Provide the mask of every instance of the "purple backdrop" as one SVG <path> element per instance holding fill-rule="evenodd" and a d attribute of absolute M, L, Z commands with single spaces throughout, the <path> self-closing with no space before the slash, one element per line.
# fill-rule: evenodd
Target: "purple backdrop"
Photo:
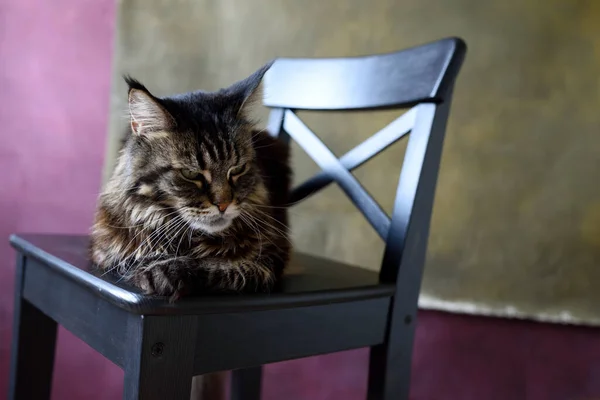
<path fill-rule="evenodd" d="M 0 127 L 2 134 L 0 149 L 0 256 L 3 261 L 0 270 L 0 398 L 5 398 L 7 386 L 14 268 L 14 256 L 5 239 L 14 231 L 85 233 L 90 224 L 100 179 L 107 121 L 111 58 L 114 23 L 114 0 L 0 0 Z M 461 316 L 422 311 L 419 320 L 413 369 L 412 400 L 502 400 L 535 399 L 543 400 L 588 399 L 600 397 L 600 330 Z M 265 375 L 265 399 L 358 400 L 365 397 L 367 351 L 358 350 L 268 366 Z M 121 399 L 122 372 L 67 332 L 60 329 L 53 394 L 53 399 Z"/>
<path fill-rule="evenodd" d="M 13 232 L 87 232 L 92 216 L 100 181 L 105 145 L 115 4 L 114 0 L 0 0 L 0 125 L 2 140 L 0 147 L 0 255 L 2 262 L 0 300 L 0 397 L 6 397 L 13 299 L 14 254 L 7 244 L 8 235 Z M 62 328 L 59 334 L 54 393 L 54 399 L 120 399 L 122 372 Z"/>

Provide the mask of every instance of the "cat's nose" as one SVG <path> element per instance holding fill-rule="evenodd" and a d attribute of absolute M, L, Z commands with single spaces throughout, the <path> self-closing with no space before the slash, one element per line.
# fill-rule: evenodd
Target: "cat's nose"
<path fill-rule="evenodd" d="M 221 213 L 225 212 L 227 208 L 228 208 L 231 203 L 232 202 L 225 202 L 227 201 L 223 202 L 215 203 L 215 204 Z"/>

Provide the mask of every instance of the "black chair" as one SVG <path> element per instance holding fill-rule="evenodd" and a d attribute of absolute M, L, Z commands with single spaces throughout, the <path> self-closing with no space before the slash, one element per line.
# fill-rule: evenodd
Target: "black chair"
<path fill-rule="evenodd" d="M 273 108 L 267 129 L 275 136 L 295 139 L 323 170 L 293 192 L 292 201 L 299 201 L 335 180 L 386 243 L 380 274 L 303 254 L 295 254 L 292 264 L 301 266 L 303 273 L 285 278 L 281 291 L 267 295 L 213 296 L 185 299 L 172 305 L 164 299 L 146 296 L 122 282 L 96 273 L 87 262 L 87 237 L 55 235 L 22 235 L 10 237 L 18 253 L 9 399 L 32 400 L 49 398 L 58 323 L 125 370 L 124 399 L 189 399 L 193 376 L 216 371 L 232 370 L 232 399 L 258 400 L 260 396 L 261 364 L 369 346 L 371 350 L 367 399 L 408 400 L 415 320 L 435 188 L 453 86 L 467 49 L 462 39 L 450 38 L 391 54 L 335 59 L 278 59 L 266 76 L 266 105 Z M 415 107 L 339 159 L 299 119 L 293 110 L 376 110 Z M 391 220 L 350 172 L 411 131 Z"/>

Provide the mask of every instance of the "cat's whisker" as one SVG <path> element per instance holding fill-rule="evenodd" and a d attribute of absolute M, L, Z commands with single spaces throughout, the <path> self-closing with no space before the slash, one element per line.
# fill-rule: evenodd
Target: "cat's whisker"
<path fill-rule="evenodd" d="M 260 246 L 259 250 L 259 254 L 257 258 L 259 260 L 262 253 L 262 249 L 263 245 L 262 242 L 263 238 L 269 243 L 276 247 L 277 247 L 273 241 L 267 237 L 262 234 L 261 235 L 261 230 L 257 222 L 255 221 L 250 220 L 250 223 L 253 224 L 259 237 Z"/>
<path fill-rule="evenodd" d="M 296 205 L 302 202 L 305 199 L 301 199 L 294 202 L 284 204 L 281 206 L 275 206 L 262 204 L 254 202 L 247 203 L 253 206 L 263 207 L 270 208 L 279 208 L 288 209 L 288 208 Z"/>
<path fill-rule="evenodd" d="M 145 245 L 146 242 L 150 242 L 150 248 L 145 253 L 151 255 L 157 245 L 160 241 L 164 239 L 168 236 L 170 231 L 176 229 L 186 222 L 181 216 L 177 221 L 174 226 L 170 227 L 170 229 L 166 229 L 160 234 L 156 237 L 157 241 L 153 244 L 151 240 L 152 236 L 157 232 L 155 232 L 151 235 L 144 241 L 140 245 L 133 253 L 135 255 L 141 247 Z M 131 266 L 123 272 L 123 277 L 120 278 L 120 280 L 129 273 L 132 267 Z M 138 262 L 143 261 L 145 257 L 142 257 L 141 260 L 137 260 Z M 165 248 L 169 246 L 167 245 Z"/>
<path fill-rule="evenodd" d="M 266 217 L 267 217 L 271 220 L 277 223 L 283 227 L 285 229 L 289 228 L 287 226 L 287 225 L 280 221 L 275 218 L 267 213 L 258 209 L 257 210 L 254 210 L 263 216 Z"/>
<path fill-rule="evenodd" d="M 253 204 L 253 207 L 261 208 L 274 209 L 286 209 L 289 207 L 283 206 L 273 206 L 263 205 Z"/>
<path fill-rule="evenodd" d="M 253 219 L 252 220 L 259 224 L 264 228 L 273 230 L 291 244 L 292 244 L 291 240 L 289 239 L 288 234 L 279 228 L 275 226 L 264 220 L 262 220 L 256 216 L 249 214 L 245 214 L 249 217 Z"/>
<path fill-rule="evenodd" d="M 175 254 L 176 258 L 179 250 L 179 246 L 181 243 L 181 241 L 185 235 L 187 229 L 190 227 L 186 220 L 185 222 L 184 220 L 184 224 L 174 233 L 172 238 L 166 247 L 168 248 L 174 240 L 176 240 L 179 236 L 180 238 L 179 243 L 175 251 L 174 256 Z M 183 230 L 183 233 L 180 237 L 179 235 Z"/>
<path fill-rule="evenodd" d="M 108 272 L 120 268 L 123 264 L 125 262 L 131 261 L 131 257 L 135 259 L 135 255 L 148 241 L 152 247 L 148 253 L 152 251 L 155 245 L 152 245 L 152 241 L 154 237 L 160 238 L 159 237 L 163 236 L 163 231 L 165 234 L 169 231 L 170 223 L 174 223 L 179 224 L 179 222 L 172 222 L 174 221 L 178 221 L 183 218 L 181 216 L 177 216 L 177 217 L 156 229 L 137 246 L 135 250 L 129 253 L 129 256 L 125 257 L 119 261 L 116 265 L 107 271 Z M 127 246 L 128 248 L 131 244 L 144 230 L 140 230 L 128 244 Z M 129 268 L 124 271 L 128 272 Z"/>
<path fill-rule="evenodd" d="M 172 222 L 177 220 L 182 217 L 178 215 L 173 219 L 168 221 L 163 225 L 162 225 L 151 233 L 147 239 L 151 239 L 152 237 L 163 229 L 164 229 L 168 228 L 170 223 L 174 223 Z M 141 229 L 131 240 L 127 245 L 126 248 L 128 248 L 131 244 L 139 235 L 145 231 L 145 229 Z M 139 250 L 140 245 L 135 251 L 131 252 L 131 254 L 135 254 L 136 251 Z M 172 213 L 167 215 L 170 215 L 176 213 L 176 212 Z M 144 243 L 143 241 L 142 244 Z"/>
<path fill-rule="evenodd" d="M 273 143 L 268 145 L 262 146 L 254 147 L 255 150 L 271 147 L 275 145 L 275 143 Z"/>
<path fill-rule="evenodd" d="M 156 245 L 157 244 L 161 241 L 167 239 L 167 237 L 171 235 L 171 231 L 173 231 L 180 228 L 181 226 L 186 224 L 186 222 L 184 218 L 180 216 L 176 223 L 170 228 L 172 229 L 167 230 L 163 233 L 161 238 L 156 238 L 156 244 L 152 245 L 151 244 L 151 248 L 146 252 L 148 253 L 152 253 L 155 249 Z M 171 243 L 168 243 L 162 247 L 166 250 L 167 250 L 170 244 Z M 174 237 L 176 234 L 172 236 Z"/>
<path fill-rule="evenodd" d="M 260 230 L 256 223 L 252 221 L 243 214 L 240 214 L 240 217 L 242 217 L 242 220 L 246 222 L 253 231 L 254 232 L 255 232 L 258 237 L 259 241 L 259 251 L 257 256 L 256 259 L 259 260 L 262 254 L 262 250 L 263 246 L 262 241 L 262 236 L 260 232 Z"/>
<path fill-rule="evenodd" d="M 264 128 L 264 129 L 257 131 L 251 136 L 251 140 L 255 140 L 253 139 L 255 138 L 264 132 L 267 131 L 267 128 Z"/>
<path fill-rule="evenodd" d="M 271 225 L 266 222 L 266 221 L 258 219 L 254 220 L 260 224 L 261 226 L 267 230 L 269 230 L 269 229 L 273 231 L 282 237 L 291 244 L 291 242 L 287 237 L 286 233 Z"/>
<path fill-rule="evenodd" d="M 145 226 L 148 224 L 146 223 L 139 223 L 141 224 L 126 226 L 116 226 L 108 224 L 106 224 L 106 226 L 117 229 L 127 229 L 136 228 L 141 226 Z M 170 216 L 179 212 L 179 210 L 176 210 L 161 217 L 161 219 L 164 219 Z M 163 211 L 169 208 L 164 208 L 166 209 L 156 209 L 156 211 Z"/>
<path fill-rule="evenodd" d="M 297 211 L 290 210 L 286 207 L 280 206 L 269 206 L 257 205 L 256 208 L 270 210 L 286 210 L 287 213 L 290 214 L 297 216 L 302 216 L 303 214 Z"/>
<path fill-rule="evenodd" d="M 175 256 L 176 258 L 179 257 L 179 249 L 183 240 L 186 236 L 189 230 L 190 232 L 191 230 L 191 226 L 188 224 L 187 223 L 184 231 L 180 236 L 180 238 L 177 247 L 175 251 Z"/>

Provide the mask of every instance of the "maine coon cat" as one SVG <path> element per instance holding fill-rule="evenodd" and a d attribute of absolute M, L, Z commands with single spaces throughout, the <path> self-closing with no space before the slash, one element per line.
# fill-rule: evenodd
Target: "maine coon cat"
<path fill-rule="evenodd" d="M 114 173 L 100 197 L 91 237 L 91 258 L 103 271 L 112 271 L 150 294 L 169 296 L 171 302 L 189 293 L 224 291 L 269 291 L 280 277 L 288 259 L 290 248 L 288 236 L 286 207 L 290 180 L 287 145 L 264 132 L 255 130 L 249 115 L 249 107 L 260 98 L 260 82 L 271 64 L 267 64 L 247 78 L 217 92 L 194 92 L 161 98 L 152 95 L 144 85 L 131 78 L 125 78 L 129 86 L 128 98 L 131 126 L 130 132 L 125 139 Z"/>

